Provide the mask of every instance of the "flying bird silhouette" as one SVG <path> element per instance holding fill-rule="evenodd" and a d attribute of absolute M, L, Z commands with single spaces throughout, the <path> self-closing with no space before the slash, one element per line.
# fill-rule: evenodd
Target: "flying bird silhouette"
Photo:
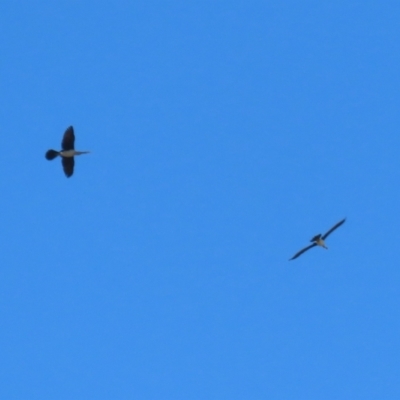
<path fill-rule="evenodd" d="M 53 150 L 51 149 L 46 152 L 45 156 L 47 160 L 52 160 L 58 156 L 60 156 L 62 160 L 62 164 L 63 168 L 65 174 L 68 178 L 72 176 L 74 171 L 74 156 L 89 153 L 89 151 L 75 151 L 74 146 L 75 139 L 74 130 L 71 125 L 65 132 L 63 137 L 61 146 L 63 150 L 59 151 Z"/>
<path fill-rule="evenodd" d="M 310 241 L 314 243 L 304 248 L 298 252 L 291 258 L 288 260 L 292 260 L 295 259 L 308 250 L 316 246 L 320 246 L 326 249 L 328 249 L 324 241 L 333 231 L 343 224 L 346 220 L 346 218 L 336 224 L 329 230 L 323 235 L 319 234 L 313 237 Z"/>

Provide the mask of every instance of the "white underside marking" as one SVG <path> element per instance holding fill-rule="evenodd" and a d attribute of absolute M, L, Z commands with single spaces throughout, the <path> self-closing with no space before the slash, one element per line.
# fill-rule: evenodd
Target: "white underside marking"
<path fill-rule="evenodd" d="M 67 151 L 61 151 L 60 154 L 63 158 L 64 157 L 69 158 L 74 156 L 75 154 L 75 150 L 65 150 Z"/>

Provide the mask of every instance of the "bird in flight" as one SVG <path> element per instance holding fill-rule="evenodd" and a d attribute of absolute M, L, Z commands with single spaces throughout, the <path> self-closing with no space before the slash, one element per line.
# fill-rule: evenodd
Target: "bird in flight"
<path fill-rule="evenodd" d="M 45 156 L 47 160 L 52 160 L 58 156 L 60 156 L 62 160 L 62 164 L 63 168 L 65 174 L 68 178 L 72 176 L 74 171 L 74 156 L 89 153 L 89 151 L 75 151 L 74 146 L 75 138 L 73 126 L 69 126 L 65 132 L 63 137 L 61 146 L 63 150 L 59 151 L 53 150 L 51 149 L 46 152 Z"/>
<path fill-rule="evenodd" d="M 327 246 L 326 246 L 324 241 L 331 233 L 345 222 L 346 218 L 336 224 L 329 230 L 323 235 L 319 234 L 315 236 L 310 240 L 313 243 L 299 251 L 290 259 L 288 260 L 292 260 L 295 259 L 308 250 L 316 246 L 320 246 L 326 249 L 327 249 Z"/>

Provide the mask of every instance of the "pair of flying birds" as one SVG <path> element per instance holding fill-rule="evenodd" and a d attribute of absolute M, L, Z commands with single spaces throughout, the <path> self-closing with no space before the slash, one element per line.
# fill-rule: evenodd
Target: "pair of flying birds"
<path fill-rule="evenodd" d="M 63 137 L 61 146 L 62 150 L 58 151 L 50 149 L 46 152 L 45 156 L 47 160 L 52 160 L 59 156 L 61 157 L 63 169 L 65 174 L 68 178 L 72 176 L 74 171 L 74 156 L 89 153 L 89 151 L 76 151 L 74 147 L 75 139 L 74 130 L 71 125 L 65 132 Z M 316 246 L 320 246 L 327 249 L 324 240 L 336 229 L 344 223 L 346 219 L 343 219 L 335 225 L 323 235 L 319 234 L 315 236 L 311 239 L 312 244 L 302 249 L 295 254 L 290 260 L 295 259 L 308 250 Z"/>

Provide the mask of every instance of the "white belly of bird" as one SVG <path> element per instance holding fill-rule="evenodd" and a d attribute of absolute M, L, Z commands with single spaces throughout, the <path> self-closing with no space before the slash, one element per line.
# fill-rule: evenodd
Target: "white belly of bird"
<path fill-rule="evenodd" d="M 67 151 L 61 151 L 60 154 L 63 158 L 64 157 L 69 158 L 74 156 L 75 154 L 75 150 L 65 150 Z"/>

